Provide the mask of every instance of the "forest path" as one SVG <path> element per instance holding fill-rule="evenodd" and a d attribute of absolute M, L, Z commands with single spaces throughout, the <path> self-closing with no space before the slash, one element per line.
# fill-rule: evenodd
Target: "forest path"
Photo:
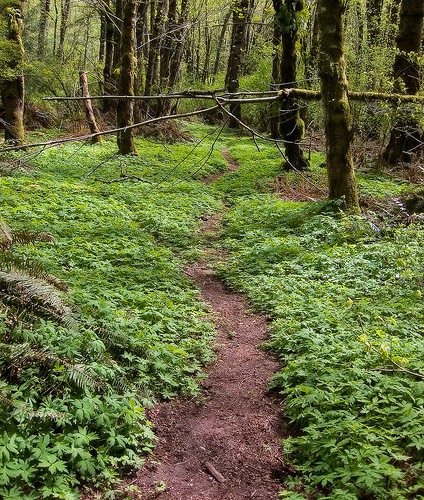
<path fill-rule="evenodd" d="M 137 498 L 148 500 L 156 498 L 174 500 L 241 500 L 245 499 L 276 500 L 282 487 L 279 479 L 286 477 L 291 469 L 283 463 L 281 450 L 282 426 L 282 401 L 267 392 L 268 385 L 272 376 L 280 366 L 273 356 L 259 348 L 260 344 L 267 340 L 267 323 L 264 317 L 252 313 L 242 295 L 229 291 L 218 281 L 210 267 L 210 261 L 214 259 L 214 249 L 205 248 L 202 259 L 186 270 L 199 288 L 203 300 L 210 304 L 217 331 L 215 344 L 216 360 L 206 370 L 208 377 L 202 384 L 203 390 L 201 396 L 189 400 L 179 399 L 157 405 L 149 414 L 149 419 L 153 421 L 158 441 L 154 454 L 150 457 L 130 483 L 137 486 Z M 218 227 L 220 216 L 217 214 L 205 220 L 200 232 L 212 236 Z M 224 149 L 223 154 L 229 163 L 229 170 L 235 170 L 237 165 Z M 203 180 L 209 183 L 218 177 L 214 176 Z"/>

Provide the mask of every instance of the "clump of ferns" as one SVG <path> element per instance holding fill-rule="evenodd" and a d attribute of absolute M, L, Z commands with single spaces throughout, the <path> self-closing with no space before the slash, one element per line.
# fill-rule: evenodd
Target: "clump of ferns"
<path fill-rule="evenodd" d="M 15 244 L 26 245 L 41 241 L 56 243 L 54 237 L 46 233 L 37 233 L 26 231 L 13 231 L 0 217 L 0 377 L 7 387 L 20 385 L 27 369 L 37 372 L 39 390 L 54 396 L 60 396 L 64 388 L 64 377 L 69 385 L 82 392 L 86 390 L 97 392 L 103 389 L 104 378 L 96 372 L 90 364 L 93 360 L 93 353 L 88 350 L 85 355 L 78 353 L 68 359 L 59 355 L 35 340 L 34 336 L 29 336 L 24 332 L 29 332 L 42 322 L 52 322 L 60 328 L 79 330 L 81 325 L 66 297 L 68 287 L 63 281 L 45 272 L 43 265 L 13 254 L 13 248 Z M 16 406 L 17 402 L 0 383 L 0 402 L 7 406 Z M 100 352 L 96 359 L 103 361 L 113 368 L 113 361 Z M 39 412 L 28 410 L 28 415 L 37 416 Z M 22 404 L 17 405 L 22 409 Z"/>

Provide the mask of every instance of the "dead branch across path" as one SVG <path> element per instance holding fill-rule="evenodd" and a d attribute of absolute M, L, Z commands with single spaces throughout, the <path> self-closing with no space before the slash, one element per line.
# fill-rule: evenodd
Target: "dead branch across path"
<path fill-rule="evenodd" d="M 132 96 L 125 95 L 117 96 L 92 96 L 90 100 L 102 99 L 127 100 L 125 99 L 140 100 L 156 100 L 179 99 L 207 99 L 218 100 L 223 104 L 231 103 L 237 101 L 238 104 L 250 104 L 272 102 L 294 98 L 298 98 L 306 100 L 321 100 L 321 92 L 312 90 L 295 88 L 276 91 L 250 92 L 222 93 L 222 89 L 207 91 L 200 91 L 188 90 L 173 94 L 144 95 Z M 365 92 L 349 91 L 349 96 L 350 100 L 367 102 L 372 101 L 384 101 L 396 104 L 414 102 L 420 103 L 424 102 L 424 95 L 408 95 L 374 92 Z M 88 98 L 76 96 L 74 97 L 49 97 L 43 99 L 50 101 L 83 101 Z"/>

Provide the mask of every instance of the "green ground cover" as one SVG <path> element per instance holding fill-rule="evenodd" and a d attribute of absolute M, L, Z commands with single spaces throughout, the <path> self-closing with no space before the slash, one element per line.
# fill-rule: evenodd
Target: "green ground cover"
<path fill-rule="evenodd" d="M 136 138 L 139 156 L 117 157 L 115 142 L 107 139 L 103 145 L 64 145 L 33 154 L 10 155 L 25 166 L 0 178 L 0 215 L 12 229 L 48 232 L 58 241 L 13 247 L 18 275 L 28 260 L 44 263 L 45 271 L 69 284 L 69 322 L 60 324 L 44 318 L 31 323 L 18 309 L 5 305 L 0 333 L 0 419 L 5 423 L 0 436 L 0 496 L 6 498 L 78 498 L 78 486 L 92 476 L 112 482 L 122 471 L 137 464 L 140 454 L 153 448 L 154 438 L 143 410 L 156 400 L 182 393 L 197 394 L 203 366 L 212 356 L 213 326 L 204 321 L 205 309 L 183 271 L 184 265 L 198 257 L 201 242 L 196 233 L 203 215 L 228 207 L 221 239 L 217 243 L 230 251 L 229 261 L 218 270 L 230 286 L 247 294 L 255 307 L 273 318 L 272 336 L 267 347 L 277 352 L 283 364 L 272 384 L 286 399 L 286 411 L 294 436 L 284 442 L 286 458 L 296 466 L 299 475 L 288 480 L 284 498 L 369 499 L 423 499 L 424 486 L 424 382 L 422 297 L 424 232 L 419 222 L 405 226 L 374 212 L 371 218 L 340 215 L 331 204 L 282 201 L 271 193 L 270 186 L 274 178 L 281 175 L 281 155 L 273 145 L 261 142 L 258 150 L 250 138 L 192 123 L 189 131 L 202 141 L 168 144 Z M 397 197 L 412 187 L 387 175 L 362 172 L 357 176 L 363 197 Z M 199 181 L 203 176 L 227 169 L 220 151 L 224 146 L 241 168 L 206 186 Z M 323 180 L 322 154 L 311 154 L 311 179 Z M 134 180 L 105 184 L 94 179 L 119 179 L 121 171 L 154 182 L 150 184 Z M 10 264 L 0 259 L 0 271 L 10 273 Z"/>
<path fill-rule="evenodd" d="M 108 140 L 100 146 L 70 144 L 48 149 L 36 155 L 29 153 L 13 156 L 14 160 L 25 158 L 26 171 L 15 170 L 0 179 L 1 206 L 0 215 L 12 229 L 47 232 L 56 237 L 57 245 L 47 242 L 12 247 L 15 257 L 43 263 L 46 272 L 63 280 L 69 285 L 69 301 L 72 305 L 72 326 L 57 325 L 47 320 L 38 320 L 32 328 L 27 320 L 10 327 L 5 316 L 1 331 L 0 419 L 4 424 L 0 438 L 0 497 L 5 498 L 78 498 L 77 486 L 87 478 L 114 480 L 118 471 L 137 463 L 139 454 L 152 448 L 154 438 L 143 409 L 159 398 L 169 398 L 180 393 L 197 394 L 203 365 L 213 357 L 210 342 L 215 334 L 212 325 L 204 321 L 205 309 L 198 299 L 198 293 L 183 272 L 183 265 L 198 254 L 196 231 L 202 214 L 214 212 L 221 204 L 197 179 L 227 167 L 218 149 L 211 151 L 211 140 L 197 145 L 195 156 L 188 156 L 197 143 L 166 145 L 137 138 L 140 156 L 118 158 L 114 141 Z M 153 185 L 133 180 L 120 183 L 105 184 L 95 181 L 95 177 L 108 180 L 120 177 L 121 162 L 126 173 L 151 180 Z M 201 138 L 211 131 L 198 126 L 194 131 Z M 9 316 L 20 312 L 12 308 L 7 311 Z M 84 180 L 91 169 L 96 171 Z"/>
<path fill-rule="evenodd" d="M 277 352 L 282 362 L 282 369 L 274 378 L 273 385 L 286 399 L 286 413 L 295 436 L 284 441 L 285 457 L 297 467 L 299 475 L 286 481 L 293 491 L 284 492 L 282 498 L 369 499 L 392 499 L 423 498 L 424 438 L 424 337 L 424 321 L 421 292 L 422 288 L 424 231 L 421 225 L 379 228 L 363 217 L 338 215 L 323 204 L 282 202 L 271 195 L 247 199 L 228 212 L 224 221 L 226 244 L 232 255 L 222 274 L 231 286 L 246 293 L 258 310 L 268 313 L 274 320 L 269 348 Z"/>

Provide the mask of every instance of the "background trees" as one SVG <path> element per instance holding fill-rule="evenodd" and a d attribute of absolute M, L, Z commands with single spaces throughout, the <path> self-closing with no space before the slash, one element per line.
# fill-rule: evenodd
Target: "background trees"
<path fill-rule="evenodd" d="M 137 1 L 131 28 L 125 18 L 126 1 L 108 0 L 99 4 L 88 0 L 34 0 L 26 5 L 27 19 L 23 40 L 26 51 L 25 71 L 28 101 L 42 114 L 47 105 L 39 99 L 46 95 L 71 95 L 78 92 L 78 76 L 81 70 L 87 73 L 91 93 L 109 95 L 120 93 L 153 95 L 191 88 L 201 89 L 224 88 L 233 91 L 238 88 L 248 91 L 266 91 L 270 84 L 275 88 L 295 86 L 318 90 L 324 57 L 319 58 L 319 18 L 316 0 L 291 2 L 283 0 L 233 1 L 167 0 Z M 357 2 L 344 2 L 343 25 L 346 81 L 341 73 L 337 75 L 343 88 L 349 80 L 350 90 L 365 91 L 418 93 L 421 87 L 420 50 L 419 43 L 422 37 L 422 0 L 361 0 Z M 243 107 L 243 119 L 251 125 L 285 140 L 288 161 L 298 169 L 308 167 L 301 150 L 304 119 L 307 132 L 324 126 L 328 112 L 305 101 L 295 104 L 287 102 L 280 107 L 257 104 Z M 396 134 L 404 127 L 392 106 L 374 102 L 352 105 L 351 129 L 364 138 L 371 136 L 378 139 L 381 153 L 383 144 L 389 143 L 385 158 L 408 159 L 403 150 L 418 152 L 422 141 L 421 118 L 416 108 L 409 112 L 409 121 L 415 131 L 414 147 L 406 141 L 395 141 Z M 179 107 L 193 109 L 203 104 L 153 99 L 134 105 L 134 115 L 137 122 L 144 118 L 167 114 Z M 106 97 L 101 106 L 94 107 L 100 123 L 116 125 L 116 102 Z M 82 106 L 68 104 L 50 110 L 60 124 L 82 115 Z M 118 123 L 131 123 L 131 106 L 120 102 Z M 129 28 L 134 39 L 134 50 L 129 59 L 122 51 Z M 230 110 L 235 117 L 234 126 L 240 118 L 240 106 L 232 102 Z M 4 78 L 3 107 L 8 102 L 6 88 L 12 80 Z M 386 140 L 393 122 L 395 124 L 390 141 Z M 134 76 L 124 83 L 125 77 L 133 72 Z M 3 29 L 3 44 L 7 38 Z M 407 67 L 399 68 L 403 60 Z M 318 59 L 322 62 L 319 74 Z M 411 122 L 411 111 L 416 119 Z M 401 37 L 407 31 L 411 36 Z M 14 67 L 21 68 L 22 61 Z"/>

